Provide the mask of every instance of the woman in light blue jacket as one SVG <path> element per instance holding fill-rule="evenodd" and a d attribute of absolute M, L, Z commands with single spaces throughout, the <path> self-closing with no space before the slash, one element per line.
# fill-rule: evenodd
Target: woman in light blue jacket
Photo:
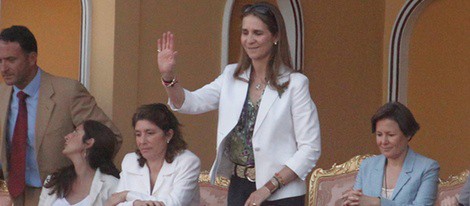
<path fill-rule="evenodd" d="M 372 127 L 372 132 L 376 134 L 376 142 L 382 155 L 380 155 L 366 159 L 362 162 L 353 190 L 349 191 L 343 197 L 343 206 L 360 205 L 434 205 L 436 198 L 438 187 L 438 180 L 439 166 L 437 162 L 421 155 L 415 152 L 409 147 L 408 143 L 416 132 L 419 130 L 419 126 L 409 109 L 399 102 L 393 102 L 383 105 L 371 119 Z"/>

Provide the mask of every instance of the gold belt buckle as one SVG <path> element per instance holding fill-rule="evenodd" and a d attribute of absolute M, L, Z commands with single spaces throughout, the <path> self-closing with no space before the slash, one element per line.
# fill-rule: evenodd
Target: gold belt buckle
<path fill-rule="evenodd" d="M 245 169 L 244 174 L 247 180 L 251 182 L 255 182 L 256 178 L 255 170 L 254 166 L 253 168 L 245 167 Z"/>

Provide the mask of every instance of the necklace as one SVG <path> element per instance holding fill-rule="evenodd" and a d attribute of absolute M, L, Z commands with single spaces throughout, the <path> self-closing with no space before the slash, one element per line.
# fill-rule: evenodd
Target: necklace
<path fill-rule="evenodd" d="M 261 88 L 261 83 L 259 83 L 255 85 L 255 89 L 258 90 L 262 89 Z"/>
<path fill-rule="evenodd" d="M 385 188 L 384 186 L 385 190 L 385 198 L 388 199 L 390 199 L 388 197 L 387 186 L 387 182 L 386 173 L 387 175 L 386 171 L 387 167 L 385 165 L 384 172 L 384 182 Z"/>

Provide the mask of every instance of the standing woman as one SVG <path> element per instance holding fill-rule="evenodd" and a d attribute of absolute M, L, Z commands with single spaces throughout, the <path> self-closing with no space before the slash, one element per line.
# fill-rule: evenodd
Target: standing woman
<path fill-rule="evenodd" d="M 115 192 L 118 183 L 119 173 L 113 162 L 117 142 L 116 135 L 106 126 L 99 122 L 92 120 L 88 120 L 77 127 L 75 131 L 65 136 L 65 144 L 62 152 L 73 164 L 69 166 L 62 168 L 48 177 L 46 180 L 40 196 L 39 206 L 67 206 L 71 205 L 78 206 L 87 206 L 91 205 L 96 206 L 104 205 L 105 201 Z"/>
<path fill-rule="evenodd" d="M 163 84 L 169 96 L 169 103 L 173 110 L 189 114 L 198 114 L 219 109 L 217 143 L 217 155 L 211 171 L 211 182 L 219 175 L 231 178 L 228 196 L 228 205 L 261 205 L 261 203 L 273 205 L 303 205 L 306 191 L 305 179 L 316 163 L 320 155 L 320 129 L 316 107 L 310 96 L 308 78 L 292 68 L 284 21 L 279 11 L 274 5 L 267 3 L 257 3 L 244 6 L 242 13 L 241 44 L 241 55 L 238 64 L 228 65 L 220 76 L 211 83 L 193 92 L 183 89 L 174 71 L 176 52 L 174 48 L 174 36 L 171 32 L 164 33 L 162 39 L 158 39 L 158 64 Z"/>

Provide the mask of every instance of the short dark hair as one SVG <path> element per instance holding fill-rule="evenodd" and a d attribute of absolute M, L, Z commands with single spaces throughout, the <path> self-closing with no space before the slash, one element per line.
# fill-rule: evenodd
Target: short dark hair
<path fill-rule="evenodd" d="M 156 104 L 141 105 L 137 110 L 132 119 L 132 126 L 135 128 L 137 122 L 141 120 L 146 120 L 156 125 L 167 134 L 167 133 L 171 128 L 173 131 L 173 136 L 168 144 L 167 150 L 165 155 L 165 159 L 168 163 L 172 163 L 176 155 L 187 148 L 187 144 L 184 140 L 180 128 L 181 125 L 174 114 L 169 110 L 167 106 L 161 103 L 154 103 Z M 142 155 L 138 149 L 137 149 L 136 153 L 140 156 L 139 160 L 139 164 L 142 168 L 146 161 L 146 159 Z"/>
<path fill-rule="evenodd" d="M 7 42 L 17 42 L 25 53 L 37 52 L 37 42 L 35 37 L 33 34 L 27 27 L 19 25 L 15 25 L 8 28 L 3 29 L 1 33 L 0 34 L 0 40 Z"/>
<path fill-rule="evenodd" d="M 413 137 L 420 128 L 418 123 L 409 109 L 404 105 L 398 102 L 390 102 L 385 104 L 377 110 L 377 112 L 373 115 L 371 119 L 372 133 L 376 133 L 376 126 L 377 122 L 381 120 L 386 119 L 394 120 L 398 124 L 400 129 L 406 137 Z"/>

